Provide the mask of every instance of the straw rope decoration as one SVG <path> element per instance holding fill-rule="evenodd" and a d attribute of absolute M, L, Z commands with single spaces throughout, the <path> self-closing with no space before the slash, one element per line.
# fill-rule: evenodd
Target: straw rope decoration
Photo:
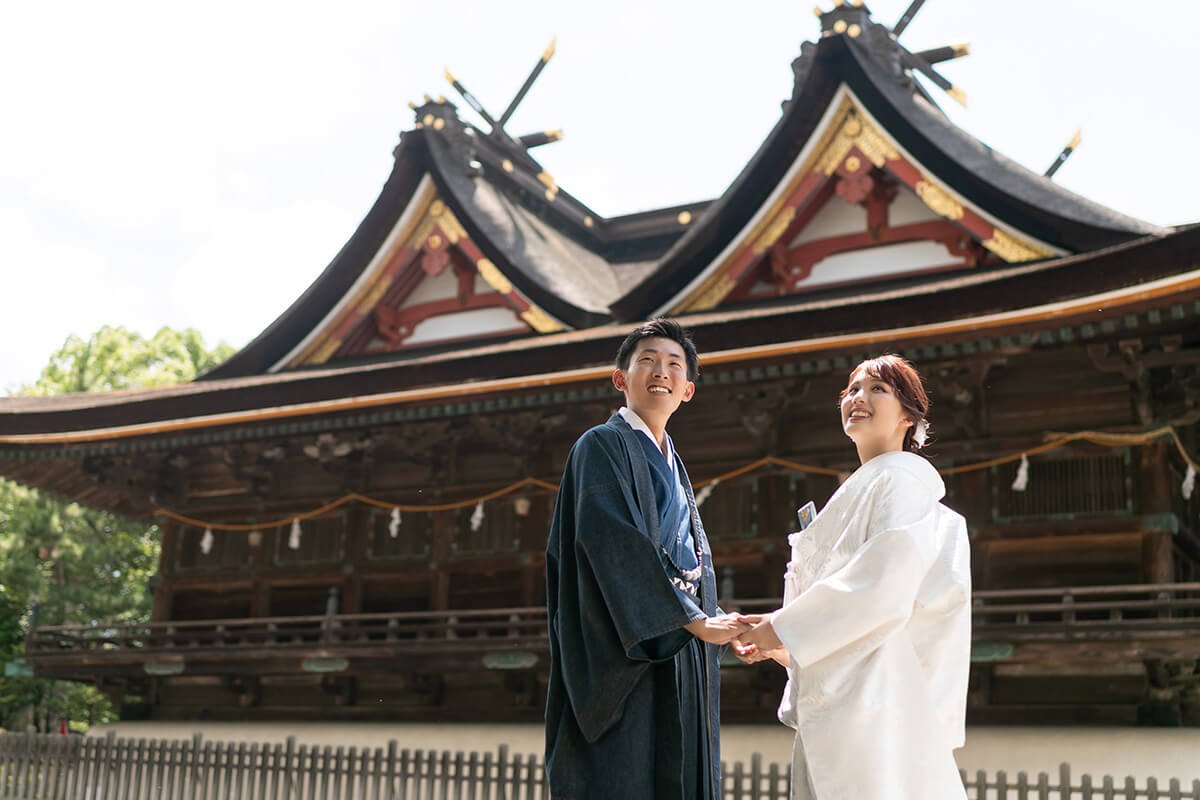
<path fill-rule="evenodd" d="M 154 515 L 208 530 L 235 531 L 251 531 L 296 524 L 303 520 L 319 516 L 348 503 L 357 502 L 395 512 L 436 512 L 475 506 L 477 516 L 485 503 L 503 497 L 530 486 L 557 493 L 557 485 L 535 478 L 525 478 L 514 483 L 481 496 L 448 503 L 420 505 L 391 503 L 356 493 L 351 493 L 312 510 L 274 520 L 252 523 L 224 523 L 204 521 L 163 508 L 155 509 Z M 1182 486 L 1185 499 L 1190 498 L 1200 464 L 1186 449 L 1173 426 L 1165 426 L 1138 433 L 1111 433 L 1099 431 L 1083 431 L 1072 433 L 1047 432 L 1045 443 L 1007 455 L 975 463 L 940 469 L 941 474 L 947 476 L 985 469 L 995 466 L 1025 460 L 1030 456 L 1053 450 L 1075 441 L 1083 441 L 1112 448 L 1144 444 L 1157 439 L 1170 438 L 1188 468 Z M 709 479 L 697 482 L 693 486 L 706 500 L 709 493 L 705 489 L 766 466 L 776 466 L 788 471 L 831 476 L 841 478 L 847 473 L 837 470 L 768 456 Z M 394 525 L 399 519 L 399 514 L 395 513 L 392 518 Z"/>

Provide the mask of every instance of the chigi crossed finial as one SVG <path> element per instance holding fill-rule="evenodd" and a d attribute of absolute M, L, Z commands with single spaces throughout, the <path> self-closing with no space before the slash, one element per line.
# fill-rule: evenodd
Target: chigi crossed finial
<path fill-rule="evenodd" d="M 899 43 L 898 39 L 924 4 L 925 0 L 914 0 L 890 30 L 892 43 L 899 51 L 900 60 L 906 68 L 916 70 L 965 107 L 966 103 L 966 94 L 934 69 L 933 64 L 969 55 L 969 47 L 965 44 L 937 48 L 913 53 Z M 833 10 L 826 12 L 817 7 L 814 12 L 822 20 L 823 35 L 845 34 L 853 38 L 860 36 L 869 24 L 869 11 L 862 0 L 835 0 Z"/>
<path fill-rule="evenodd" d="M 514 137 L 508 134 L 504 127 L 554 54 L 556 40 L 552 40 L 523 84 L 508 106 L 498 119 L 494 118 L 474 95 L 446 68 L 445 78 L 461 96 L 468 105 L 487 122 L 491 129 L 488 136 L 505 147 L 523 152 L 531 148 L 557 141 L 562 138 L 561 130 L 551 130 Z"/>

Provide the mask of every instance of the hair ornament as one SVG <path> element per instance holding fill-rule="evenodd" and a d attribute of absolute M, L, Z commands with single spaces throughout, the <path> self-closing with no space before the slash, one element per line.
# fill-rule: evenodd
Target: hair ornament
<path fill-rule="evenodd" d="M 912 440 L 913 444 L 916 448 L 920 448 L 924 446 L 927 440 L 930 425 L 927 420 L 923 419 L 915 423 Z"/>

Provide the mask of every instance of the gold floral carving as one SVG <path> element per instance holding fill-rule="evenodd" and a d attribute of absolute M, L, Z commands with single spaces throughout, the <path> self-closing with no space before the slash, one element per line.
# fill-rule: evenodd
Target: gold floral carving
<path fill-rule="evenodd" d="M 335 353 L 342 343 L 340 339 L 336 338 L 331 338 L 321 344 L 318 350 L 312 354 L 311 358 L 303 363 L 314 364 L 321 364 L 326 362 Z"/>
<path fill-rule="evenodd" d="M 946 191 L 936 184 L 926 180 L 919 180 L 914 187 L 917 195 L 935 213 L 952 220 L 960 220 L 964 214 L 964 209 L 961 203 Z"/>
<path fill-rule="evenodd" d="M 819 149 L 814 169 L 828 175 L 832 175 L 852 148 L 857 147 L 876 167 L 883 167 L 888 160 L 899 158 L 899 153 L 883 133 L 878 130 L 873 124 L 851 105 L 833 131 Z"/>
<path fill-rule="evenodd" d="M 512 292 L 513 288 L 511 283 L 489 259 L 483 258 L 476 262 L 476 266 L 480 274 L 484 279 L 494 290 L 503 295 L 506 295 Z"/>
<path fill-rule="evenodd" d="M 532 306 L 526 311 L 519 316 L 536 331 L 540 333 L 549 333 L 563 330 L 562 326 L 542 310 L 536 306 Z"/>
<path fill-rule="evenodd" d="M 786 230 L 794 219 L 796 212 L 796 208 L 788 206 L 780 211 L 756 240 L 752 248 L 752 252 L 757 255 L 763 252 L 773 245 Z"/>
<path fill-rule="evenodd" d="M 1022 262 L 1053 256 L 1051 252 L 1037 245 L 1020 239 L 1000 229 L 994 229 L 992 238 L 982 241 L 983 246 L 1003 259 L 1007 262 Z"/>
<path fill-rule="evenodd" d="M 701 311 L 713 308 L 735 288 L 736 282 L 724 271 L 714 276 L 700 292 L 695 295 L 679 310 L 684 311 Z"/>

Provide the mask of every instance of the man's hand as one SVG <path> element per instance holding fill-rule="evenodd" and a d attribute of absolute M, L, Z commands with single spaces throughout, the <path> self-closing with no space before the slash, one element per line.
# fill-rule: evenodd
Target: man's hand
<path fill-rule="evenodd" d="M 783 644 L 776 634 L 772 626 L 768 615 L 737 615 L 737 620 L 751 629 L 737 637 L 739 642 L 743 646 L 752 646 L 759 651 L 766 652 L 774 651 L 783 648 Z"/>
<path fill-rule="evenodd" d="M 750 630 L 750 625 L 741 621 L 738 614 L 725 614 L 725 615 L 698 620 L 685 626 L 685 629 L 701 640 L 711 644 L 720 645 L 727 644 Z"/>

